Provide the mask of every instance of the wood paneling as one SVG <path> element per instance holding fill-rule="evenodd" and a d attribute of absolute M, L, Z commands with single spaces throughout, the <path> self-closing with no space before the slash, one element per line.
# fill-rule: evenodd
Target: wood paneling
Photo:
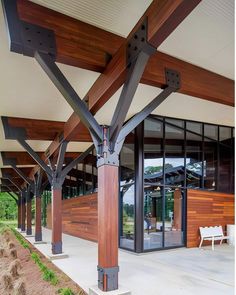
<path fill-rule="evenodd" d="M 62 229 L 63 233 L 66 233 L 74 236 L 93 241 L 97 241 L 97 194 L 90 194 L 92 195 L 80 196 L 75 198 L 64 200 L 62 202 Z M 51 229 L 51 205 L 48 205 L 47 210 L 47 227 Z"/>
<path fill-rule="evenodd" d="M 194 190 L 187 190 L 187 247 L 196 247 L 200 244 L 200 239 L 199 226 L 214 226 L 221 225 L 224 231 L 227 224 L 234 224 L 234 194 L 229 194 L 210 191 Z M 203 242 L 206 244 L 208 242 Z"/>

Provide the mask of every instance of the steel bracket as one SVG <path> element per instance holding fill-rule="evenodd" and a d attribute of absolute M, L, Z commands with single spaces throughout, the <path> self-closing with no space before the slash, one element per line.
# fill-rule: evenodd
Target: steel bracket
<path fill-rule="evenodd" d="M 103 268 L 99 266 L 97 266 L 98 274 L 98 288 L 104 291 L 110 291 L 118 289 L 118 277 L 119 267 Z M 105 278 L 106 276 L 106 280 Z"/>
<path fill-rule="evenodd" d="M 37 25 L 32 24 L 25 22 L 21 21 L 21 35 L 23 47 L 23 55 L 34 57 L 36 51 L 43 53 L 49 54 L 50 56 L 55 58 L 56 56 L 56 44 L 55 40 L 54 31 L 47 29 Z"/>
<path fill-rule="evenodd" d="M 152 55 L 156 50 L 156 48 L 149 44 L 147 40 L 147 31 L 148 33 L 147 27 L 147 23 L 148 25 L 147 19 L 145 19 L 138 29 L 132 36 L 129 40 L 127 47 L 127 67 L 129 68 L 133 62 L 137 59 L 138 56 L 141 51 L 147 53 L 148 55 Z"/>
<path fill-rule="evenodd" d="M 175 90 L 177 90 L 181 87 L 180 78 L 180 74 L 179 72 L 172 69 L 165 69 L 166 84 L 168 88 L 169 87 L 173 88 L 173 92 Z"/>
<path fill-rule="evenodd" d="M 10 50 L 17 53 L 32 57 L 34 57 L 36 51 L 49 54 L 52 57 L 56 58 L 56 45 L 54 31 L 43 27 L 20 20 L 18 13 L 16 0 L 2 0 L 3 9 L 6 22 L 8 29 L 9 40 L 10 46 Z"/>
<path fill-rule="evenodd" d="M 5 117 L 3 116 L 1 117 L 4 130 L 6 140 L 7 139 L 14 139 L 18 138 L 27 139 L 27 134 L 25 128 L 19 127 L 13 127 L 9 125 L 8 121 L 8 117 Z"/>

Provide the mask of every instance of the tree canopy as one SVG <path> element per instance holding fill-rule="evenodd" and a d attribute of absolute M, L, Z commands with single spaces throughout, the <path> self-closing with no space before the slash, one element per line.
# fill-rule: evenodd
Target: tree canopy
<path fill-rule="evenodd" d="M 2 193 L 4 192 L 0 193 L 0 220 L 15 220 L 17 217 L 17 206 L 16 201 L 7 193 Z M 15 196 L 16 198 L 17 200 L 17 196 Z"/>

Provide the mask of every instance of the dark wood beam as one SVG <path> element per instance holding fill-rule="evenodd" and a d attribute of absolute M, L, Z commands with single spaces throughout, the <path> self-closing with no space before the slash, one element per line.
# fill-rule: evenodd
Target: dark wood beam
<path fill-rule="evenodd" d="M 46 140 L 53 141 L 56 137 L 60 137 L 60 136 L 63 132 L 65 122 L 36 119 L 33 119 L 13 117 L 5 117 L 5 121 L 6 119 L 8 124 L 11 127 L 23 128 L 25 131 L 26 136 L 26 140 Z M 77 141 L 92 142 L 90 134 L 87 129 L 88 128 L 81 128 L 80 134 L 76 134 L 71 141 Z"/>
<path fill-rule="evenodd" d="M 2 157 L 7 159 L 12 158 L 16 159 L 16 165 L 35 165 L 37 164 L 27 152 L 10 152 L 6 151 L 8 152 L 3 151 L 5 152 L 1 152 Z M 38 155 L 43 156 L 44 153 L 42 152 L 37 152 Z"/>
<path fill-rule="evenodd" d="M 108 63 L 107 59 L 102 58 L 103 62 L 98 65 L 99 57 L 89 50 L 80 50 L 76 47 L 82 48 L 87 45 L 99 54 L 111 55 L 115 55 L 121 45 L 125 43 L 125 39 L 123 38 L 54 11 L 25 0 L 18 0 L 18 10 L 21 19 L 54 30 L 56 38 L 58 53 L 58 57 L 57 61 L 80 67 L 97 71 L 103 71 L 106 67 Z M 141 82 L 149 85 L 161 87 L 165 84 L 164 69 L 165 67 L 177 69 L 181 74 L 182 80 L 182 86 L 180 92 L 186 94 L 229 105 L 234 105 L 234 81 L 206 70 L 157 51 L 150 59 L 142 78 Z M 163 40 L 173 27 L 177 25 L 193 5 L 197 5 L 196 1 L 153 1 L 152 5 L 145 14 L 149 19 L 149 40 L 152 44 L 157 45 Z M 109 69 L 101 76 L 88 93 L 89 99 L 89 107 L 92 112 L 96 113 L 98 109 L 102 107 L 112 94 L 122 85 L 124 78 L 125 58 L 124 45 L 120 50 L 121 58 L 117 53 L 119 64 L 115 77 L 111 77 L 111 81 L 105 77 Z M 76 114 L 73 114 L 64 127 L 64 137 L 72 140 L 74 136 L 79 135 L 81 141 L 85 141 L 88 136 L 87 130 L 80 121 Z M 58 135 L 49 148 L 51 154 L 57 150 L 60 142 Z M 170 25 L 169 18 L 174 15 L 174 23 Z M 162 32 L 159 37 L 155 30 Z M 67 51 L 67 44 L 71 48 Z M 109 65 L 110 71 L 113 67 Z M 103 82 L 107 82 L 100 87 Z"/>
<path fill-rule="evenodd" d="M 104 70 L 111 56 L 115 54 L 117 50 L 120 46 L 124 38 L 121 37 L 75 19 L 26 0 L 19 0 L 17 2 L 20 19 L 47 28 L 52 29 L 55 33 L 57 49 L 57 60 L 58 62 L 74 66 L 100 72 Z"/>

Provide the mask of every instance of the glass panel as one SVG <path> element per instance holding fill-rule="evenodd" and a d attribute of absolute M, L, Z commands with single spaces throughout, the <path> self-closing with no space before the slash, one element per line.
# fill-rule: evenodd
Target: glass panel
<path fill-rule="evenodd" d="M 152 183 L 153 184 L 159 185 L 163 183 L 163 123 L 155 120 L 147 119 L 144 125 L 144 184 Z"/>
<path fill-rule="evenodd" d="M 231 187 L 231 148 L 221 145 L 220 144 L 219 151 L 220 158 L 219 165 L 219 182 L 218 187 L 219 191 L 224 192 L 228 192 L 228 193 L 232 190 Z"/>
<path fill-rule="evenodd" d="M 183 237 L 183 226 L 182 222 L 183 216 L 183 203 L 184 191 L 180 189 L 176 188 L 169 188 L 165 190 L 165 212 L 164 241 L 165 247 L 170 247 L 183 245 L 184 242 Z"/>
<path fill-rule="evenodd" d="M 134 238 L 135 234 L 134 217 L 134 184 L 127 184 L 129 185 L 122 186 L 121 189 L 120 193 L 121 199 L 121 209 L 122 221 L 120 225 L 120 247 L 127 248 L 133 250 L 134 250 Z"/>
<path fill-rule="evenodd" d="M 189 132 L 186 132 L 186 186 L 190 188 L 201 188 L 202 178 L 202 137 Z"/>
<path fill-rule="evenodd" d="M 163 210 L 163 188 L 156 186 L 150 186 L 146 185 L 144 189 L 144 250 L 159 248 L 163 247 L 163 218 L 162 214 Z"/>
<path fill-rule="evenodd" d="M 204 124 L 204 136 L 215 140 L 218 140 L 218 126 L 212 125 Z M 206 139 L 205 140 L 206 142 Z"/>
<path fill-rule="evenodd" d="M 187 120 L 186 125 L 186 129 L 189 131 L 191 131 L 200 135 L 202 135 L 202 123 L 192 122 L 188 122 Z"/>
<path fill-rule="evenodd" d="M 220 131 L 219 138 L 220 142 L 226 145 L 231 146 L 232 142 L 231 144 L 231 128 L 229 127 L 220 127 Z"/>
<path fill-rule="evenodd" d="M 165 121 L 167 124 L 168 122 L 174 125 L 179 127 L 184 128 L 184 121 L 183 120 L 173 119 L 166 118 Z"/>
<path fill-rule="evenodd" d="M 184 186 L 184 169 L 185 171 L 184 162 L 184 130 L 170 126 L 170 125 L 166 124 L 165 131 L 166 129 L 165 138 L 165 149 L 166 153 L 165 160 L 165 184 L 168 185 L 180 186 Z"/>
<path fill-rule="evenodd" d="M 134 250 L 135 246 L 134 242 L 135 240 L 135 192 L 135 171 L 134 148 L 134 133 L 130 133 L 127 137 L 124 144 L 120 154 L 120 247 L 129 249 Z"/>
<path fill-rule="evenodd" d="M 216 181 L 217 161 L 217 142 L 213 141 L 207 141 L 205 142 L 204 143 L 204 160 L 203 164 L 204 168 L 204 174 L 203 172 L 204 178 L 204 188 L 210 190 L 216 190 Z"/>

